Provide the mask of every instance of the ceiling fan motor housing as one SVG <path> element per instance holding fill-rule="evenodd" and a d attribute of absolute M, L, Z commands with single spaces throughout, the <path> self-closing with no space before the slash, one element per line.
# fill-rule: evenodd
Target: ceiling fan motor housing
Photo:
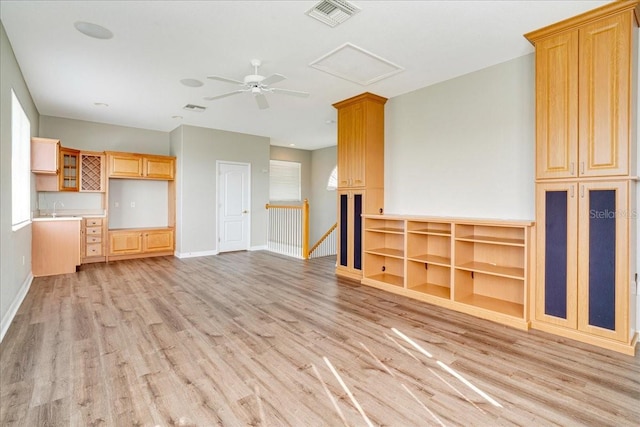
<path fill-rule="evenodd" d="M 264 80 L 265 77 L 260 75 L 255 74 L 253 75 L 248 75 L 244 77 L 244 83 L 251 86 L 253 85 L 257 85 Z"/>

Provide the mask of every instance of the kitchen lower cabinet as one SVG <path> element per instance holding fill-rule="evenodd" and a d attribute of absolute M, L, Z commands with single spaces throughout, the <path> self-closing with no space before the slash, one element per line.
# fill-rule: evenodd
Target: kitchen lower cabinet
<path fill-rule="evenodd" d="M 80 244 L 81 218 L 56 218 L 44 220 L 33 220 L 32 225 L 32 274 L 36 277 L 71 273 L 75 273 L 77 266 L 81 265 Z"/>
<path fill-rule="evenodd" d="M 534 327 L 623 352 L 633 353 L 635 334 L 631 319 L 634 319 L 635 305 L 631 303 L 631 284 L 635 279 L 635 253 L 630 240 L 635 234 L 634 204 L 631 199 L 635 191 L 635 182 L 628 180 L 614 181 L 592 181 L 543 183 L 537 185 L 537 283 L 535 291 L 535 320 Z"/>
<path fill-rule="evenodd" d="M 82 263 L 101 262 L 105 262 L 104 237 L 104 229 L 105 221 L 103 218 L 85 217 L 82 223 L 81 235 Z"/>
<path fill-rule="evenodd" d="M 125 229 L 109 230 L 109 249 L 108 260 L 113 260 L 144 257 L 154 256 L 173 255 L 174 249 L 174 232 L 173 228 L 147 228 L 143 229 Z"/>

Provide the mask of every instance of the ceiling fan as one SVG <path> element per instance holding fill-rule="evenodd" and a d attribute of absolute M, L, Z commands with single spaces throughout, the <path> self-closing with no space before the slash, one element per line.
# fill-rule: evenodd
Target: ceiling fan
<path fill-rule="evenodd" d="M 278 93 L 302 97 L 310 96 L 308 92 L 298 91 L 286 89 L 270 87 L 271 84 L 279 82 L 287 78 L 280 74 L 273 74 L 267 77 L 258 74 L 258 68 L 261 64 L 261 60 L 254 59 L 250 61 L 255 73 L 245 76 L 243 81 L 219 76 L 207 76 L 210 79 L 239 85 L 243 87 L 234 91 L 215 96 L 205 97 L 204 100 L 213 100 L 222 98 L 244 92 L 249 92 L 253 94 L 257 104 L 260 109 L 270 108 L 264 93 Z"/>

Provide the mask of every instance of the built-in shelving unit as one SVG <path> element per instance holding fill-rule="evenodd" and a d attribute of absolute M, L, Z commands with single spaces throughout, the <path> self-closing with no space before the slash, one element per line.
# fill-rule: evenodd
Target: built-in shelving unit
<path fill-rule="evenodd" d="M 382 215 L 364 215 L 364 271 L 362 283 L 405 295 L 498 322 L 525 329 L 529 327 L 527 304 L 529 268 L 528 263 L 528 248 L 532 225 L 532 221 L 506 221 Z"/>

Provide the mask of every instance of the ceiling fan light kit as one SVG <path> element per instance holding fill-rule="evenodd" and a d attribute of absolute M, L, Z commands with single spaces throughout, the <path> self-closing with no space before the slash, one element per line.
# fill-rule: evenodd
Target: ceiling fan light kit
<path fill-rule="evenodd" d="M 257 104 L 258 108 L 263 109 L 269 108 L 269 105 L 265 93 L 279 93 L 287 95 L 291 95 L 301 97 L 305 97 L 309 96 L 309 92 L 298 91 L 287 89 L 269 87 L 270 85 L 285 80 L 285 76 L 276 73 L 266 77 L 259 74 L 258 69 L 262 62 L 258 59 L 253 59 L 249 62 L 254 69 L 254 73 L 244 77 L 242 81 L 225 77 L 213 75 L 206 78 L 210 79 L 235 84 L 243 87 L 234 91 L 204 98 L 205 100 L 210 101 L 245 92 L 249 92 L 253 94 Z"/>

